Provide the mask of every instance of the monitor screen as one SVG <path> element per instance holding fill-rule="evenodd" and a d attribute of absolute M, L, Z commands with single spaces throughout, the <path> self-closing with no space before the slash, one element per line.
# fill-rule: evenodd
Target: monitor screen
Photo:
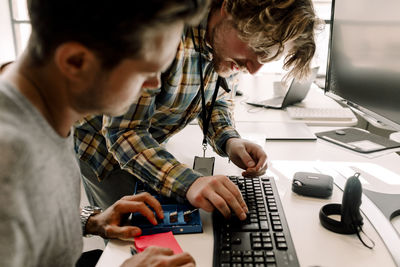
<path fill-rule="evenodd" d="M 358 109 L 395 130 L 400 131 L 400 14 L 400 0 L 333 0 L 332 5 L 331 33 L 330 37 L 326 87 L 327 95 L 337 99 L 345 100 L 348 105 Z"/>

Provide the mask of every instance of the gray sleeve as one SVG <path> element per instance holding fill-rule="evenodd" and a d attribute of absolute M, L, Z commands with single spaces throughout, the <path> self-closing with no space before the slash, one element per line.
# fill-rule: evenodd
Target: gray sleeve
<path fill-rule="evenodd" d="M 24 177 L 21 177 L 21 170 L 26 157 L 22 151 L 23 144 L 19 143 L 15 140 L 6 140 L 0 137 L 0 149 L 1 153 L 0 162 L 0 216 L 1 220 L 0 227 L 0 266 L 31 266 L 35 264 L 32 262 L 31 251 L 32 245 L 28 238 L 25 226 L 26 220 L 22 220 L 22 215 L 26 209 L 24 191 Z"/>

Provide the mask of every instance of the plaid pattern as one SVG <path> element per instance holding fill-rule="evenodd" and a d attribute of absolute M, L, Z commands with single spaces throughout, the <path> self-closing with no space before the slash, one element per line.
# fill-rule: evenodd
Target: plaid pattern
<path fill-rule="evenodd" d="M 193 31 L 197 48 L 200 43 L 197 28 L 192 31 L 188 28 L 183 35 L 174 61 L 167 72 L 162 75 L 162 88 L 155 90 L 146 90 L 137 102 L 132 104 L 128 112 L 122 116 L 117 117 L 101 116 L 94 116 L 83 119 L 76 127 L 75 134 L 75 149 L 79 158 L 91 166 L 100 180 L 105 178 L 110 171 L 116 168 L 121 168 L 131 173 L 139 179 L 147 183 L 158 192 L 166 196 L 171 196 L 181 200 L 185 199 L 186 192 L 190 185 L 201 175 L 185 165 L 177 161 L 161 144 L 173 135 L 181 130 L 193 120 L 197 118 L 202 128 L 201 107 L 200 78 L 198 64 L 198 53 L 194 48 L 191 34 Z M 207 136 L 207 140 L 217 153 L 226 157 L 223 147 L 227 139 L 240 136 L 234 128 L 230 110 L 232 104 L 229 100 L 230 95 L 220 88 L 219 94 L 213 112 Z M 212 62 L 212 56 L 210 48 L 202 41 L 203 70 L 206 103 L 210 104 L 216 81 L 218 76 L 214 70 Z M 233 83 L 233 77 L 227 81 L 231 89 L 235 89 Z M 205 33 L 204 27 L 200 32 L 202 40 Z"/>

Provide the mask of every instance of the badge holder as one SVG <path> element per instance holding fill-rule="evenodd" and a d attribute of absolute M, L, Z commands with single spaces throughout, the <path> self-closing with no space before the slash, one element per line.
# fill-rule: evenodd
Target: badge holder
<path fill-rule="evenodd" d="M 213 174 L 215 159 L 215 157 L 205 157 L 205 152 L 207 148 L 206 145 L 203 145 L 203 157 L 201 157 L 195 156 L 194 160 L 193 169 L 198 172 L 204 175 L 205 176 L 212 176 Z"/>

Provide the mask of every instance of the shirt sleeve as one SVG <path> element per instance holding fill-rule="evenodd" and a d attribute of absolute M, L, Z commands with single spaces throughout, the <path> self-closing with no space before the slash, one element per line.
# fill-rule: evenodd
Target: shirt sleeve
<path fill-rule="evenodd" d="M 221 88 L 219 89 L 219 93 L 213 109 L 210 124 L 208 128 L 207 137 L 207 141 L 220 156 L 227 156 L 225 149 L 225 144 L 228 139 L 233 138 L 240 138 L 240 135 L 235 129 L 233 116 L 234 100 L 232 96 L 234 96 L 237 88 L 236 74 L 227 81 L 230 86 L 231 92 L 226 92 Z M 201 112 L 198 117 L 199 125 L 203 130 L 203 124 Z M 211 104 L 211 100 L 207 105 L 207 111 Z"/>
<path fill-rule="evenodd" d="M 121 168 L 129 172 L 152 187 L 156 191 L 166 196 L 174 197 L 179 201 L 184 201 L 188 189 L 195 180 L 202 175 L 176 160 L 174 156 L 170 153 L 152 137 L 150 130 L 150 121 L 155 110 L 155 99 L 159 89 L 150 93 L 144 93 L 137 102 L 130 107 L 129 111 L 122 116 L 118 117 L 112 117 L 104 116 L 103 123 L 103 133 L 106 139 L 108 149 L 119 163 Z"/>
<path fill-rule="evenodd" d="M 79 159 L 88 163 L 92 167 L 92 171 L 97 175 L 98 179 L 102 180 L 118 163 L 107 149 L 106 141 L 102 133 L 103 121 L 103 115 L 98 116 L 89 116 L 82 119 L 75 124 L 74 137 L 74 143 L 75 151 Z"/>

